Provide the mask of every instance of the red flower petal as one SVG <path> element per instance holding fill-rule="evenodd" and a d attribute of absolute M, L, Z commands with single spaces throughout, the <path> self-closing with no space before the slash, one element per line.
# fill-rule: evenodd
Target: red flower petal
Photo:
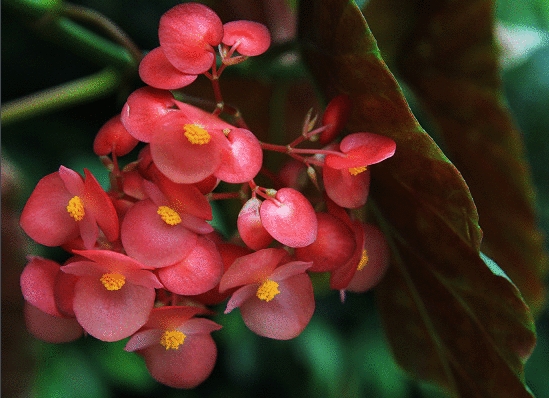
<path fill-rule="evenodd" d="M 247 56 L 256 56 L 266 52 L 270 45 L 271 39 L 269 31 L 265 25 L 257 22 L 241 20 L 226 23 L 223 26 L 224 33 L 222 41 L 226 46 L 232 46 L 238 43 L 236 50 L 241 54 Z"/>
<path fill-rule="evenodd" d="M 348 260 L 355 250 L 355 239 L 353 233 L 342 221 L 331 215 L 326 213 L 317 213 L 318 227 L 317 239 L 311 245 L 301 248 L 295 248 L 295 255 L 298 260 L 305 261 L 313 261 L 313 265 L 309 270 L 313 272 L 324 272 L 333 270 Z"/>
<path fill-rule="evenodd" d="M 221 162 L 220 166 L 215 173 L 215 176 L 221 180 L 230 183 L 243 183 L 252 180 L 259 172 L 262 166 L 263 158 L 263 152 L 260 144 L 255 135 L 248 130 L 233 127 L 227 137 L 229 144 L 221 153 Z"/>
<path fill-rule="evenodd" d="M 103 156 L 112 153 L 116 154 L 118 156 L 124 156 L 134 149 L 138 143 L 137 139 L 130 135 L 122 123 L 120 114 L 118 114 L 105 123 L 98 132 L 95 138 L 93 146 L 94 153 L 99 156 Z"/>
<path fill-rule="evenodd" d="M 182 225 L 168 225 L 157 213 L 159 207 L 149 199 L 133 204 L 127 212 L 121 225 L 121 238 L 124 248 L 129 256 L 133 257 L 143 264 L 157 268 L 167 266 L 182 260 L 190 253 L 196 242 L 197 236 Z"/>
<path fill-rule="evenodd" d="M 154 141 L 150 142 L 151 151 L 151 155 L 155 164 L 162 173 L 171 180 L 178 183 L 192 184 L 200 181 L 206 178 L 215 172 L 219 166 L 221 161 L 221 150 L 224 146 L 226 139 L 220 131 L 212 130 L 207 130 L 211 138 L 210 142 L 203 144 L 195 144 L 191 143 L 184 134 L 184 124 L 175 120 L 170 125 L 166 127 L 161 135 L 155 136 Z"/>
<path fill-rule="evenodd" d="M 250 330 L 261 336 L 279 340 L 284 340 L 291 339 L 299 335 L 304 329 L 309 322 L 314 312 L 315 305 L 313 289 L 311 281 L 307 274 L 299 274 L 283 280 L 279 284 L 279 293 L 269 302 L 261 300 L 254 296 L 240 305 L 240 310 L 243 320 Z"/>
<path fill-rule="evenodd" d="M 209 334 L 187 335 L 183 344 L 176 350 L 171 349 L 167 350 L 160 344 L 156 344 L 146 348 L 139 352 L 144 358 L 148 369 L 153 378 L 159 382 L 174 388 L 194 388 L 208 378 L 212 371 L 217 358 L 217 349 L 214 341 Z"/>
<path fill-rule="evenodd" d="M 340 150 L 347 156 L 343 157 L 332 155 L 327 155 L 325 161 L 327 166 L 338 169 L 366 166 L 380 162 L 394 155 L 396 147 L 396 142 L 387 137 L 371 133 L 354 133 L 345 137 L 340 144 Z"/>
<path fill-rule="evenodd" d="M 54 296 L 54 287 L 57 274 L 60 273 L 60 265 L 54 261 L 38 257 L 30 257 L 29 261 L 23 270 L 20 279 L 21 290 L 25 300 L 42 311 L 53 316 L 60 317 L 64 316 L 58 311 Z"/>
<path fill-rule="evenodd" d="M 254 250 L 259 250 L 267 247 L 273 240 L 273 238 L 262 225 L 259 210 L 262 203 L 258 198 L 252 196 L 244 205 L 240 211 L 237 220 L 237 227 L 241 238 L 247 246 Z"/>
<path fill-rule="evenodd" d="M 324 131 L 319 134 L 319 142 L 324 145 L 328 144 L 335 139 L 337 135 L 341 132 L 348 120 L 351 112 L 351 102 L 349 96 L 342 94 L 333 98 L 327 105 L 322 118 L 322 126 L 328 126 Z"/>
<path fill-rule="evenodd" d="M 25 323 L 28 330 L 32 335 L 39 339 L 49 343 L 61 343 L 73 341 L 79 338 L 83 335 L 83 329 L 75 318 L 69 318 L 53 316 L 42 311 L 25 301 L 24 313 L 25 315 Z"/>
<path fill-rule="evenodd" d="M 364 292 L 377 285 L 383 277 L 388 266 L 390 257 L 389 253 L 389 249 L 383 234 L 378 228 L 370 224 L 363 224 L 365 236 L 364 248 L 368 259 L 366 265 L 361 270 L 357 270 L 347 288 L 347 290 L 355 292 Z"/>
<path fill-rule="evenodd" d="M 159 89 L 168 89 L 166 90 L 178 89 L 189 85 L 196 80 L 197 75 L 184 73 L 173 66 L 166 57 L 160 46 L 146 54 L 139 64 L 139 74 L 141 78 L 146 84 Z"/>
<path fill-rule="evenodd" d="M 74 301 L 73 306 L 76 318 L 82 327 L 91 335 L 101 340 L 110 342 L 120 340 L 131 335 L 144 325 L 154 304 L 155 290 L 151 288 L 127 283 L 119 290 L 110 291 L 105 288 L 99 279 L 85 276 L 81 276 L 76 284 Z"/>
<path fill-rule="evenodd" d="M 272 272 L 280 261 L 287 256 L 287 252 L 282 249 L 267 248 L 257 251 L 248 255 L 243 256 L 234 261 L 231 266 L 223 276 L 220 282 L 220 293 L 228 289 L 246 284 L 257 283 L 267 278 Z"/>
<path fill-rule="evenodd" d="M 156 89 L 151 87 L 143 87 L 133 92 L 128 98 L 121 112 L 121 120 L 124 126 L 133 137 L 143 142 L 150 142 L 156 134 L 161 134 L 164 122 L 164 117 L 172 112 L 178 112 L 174 107 L 175 103 L 173 96 L 169 91 Z"/>
<path fill-rule="evenodd" d="M 266 230 L 277 240 L 283 244 L 292 247 L 303 247 L 313 243 L 317 235 L 317 224 L 316 215 L 312 206 L 308 200 L 299 192 L 291 188 L 282 188 L 276 192 L 275 200 L 269 199 L 263 201 L 260 210 L 261 221 Z"/>
<path fill-rule="evenodd" d="M 22 212 L 20 220 L 20 224 L 24 231 L 34 240 L 40 244 L 47 246 L 59 246 L 79 236 L 79 227 L 77 222 L 68 214 L 66 207 L 70 199 L 74 196 L 65 188 L 65 184 L 57 172 L 55 172 L 44 177 L 40 180 L 29 198 Z"/>
<path fill-rule="evenodd" d="M 184 260 L 170 266 L 162 268 L 158 270 L 158 277 L 167 289 L 174 293 L 182 295 L 194 295 L 203 293 L 211 289 L 218 284 L 221 278 L 223 270 L 223 263 L 215 244 L 207 239 L 199 236 L 194 247 L 194 248 Z"/>
<path fill-rule="evenodd" d="M 161 48 L 172 65 L 184 73 L 195 74 L 203 73 L 211 67 L 215 57 L 213 46 L 217 46 L 223 37 L 223 24 L 215 12 L 202 4 L 192 3 L 178 5 L 170 9 L 161 17 L 158 31 Z"/>
<path fill-rule="evenodd" d="M 363 206 L 366 202 L 368 197 L 370 182 L 370 170 L 368 169 L 355 175 L 351 174 L 348 169 L 335 169 L 325 165 L 323 168 L 323 180 L 325 189 L 328 196 L 338 205 L 345 208 L 353 209 Z"/>
<path fill-rule="evenodd" d="M 90 212 L 101 229 L 109 241 L 114 241 L 118 239 L 119 229 L 119 222 L 115 207 L 109 197 L 92 174 L 86 169 L 84 169 L 85 176 L 84 189 L 84 194 L 83 198 L 85 209 Z"/>

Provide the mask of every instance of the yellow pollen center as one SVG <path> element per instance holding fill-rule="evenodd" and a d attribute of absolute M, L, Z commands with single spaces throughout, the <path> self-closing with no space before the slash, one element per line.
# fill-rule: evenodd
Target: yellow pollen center
<path fill-rule="evenodd" d="M 84 218 L 85 214 L 83 202 L 79 196 L 74 196 L 74 197 L 70 199 L 66 208 L 70 216 L 76 221 L 80 221 Z"/>
<path fill-rule="evenodd" d="M 362 255 L 357 267 L 357 271 L 362 271 L 360 270 L 364 269 L 368 262 L 368 257 L 367 252 L 365 249 L 362 251 Z"/>
<path fill-rule="evenodd" d="M 172 226 L 181 223 L 181 218 L 177 212 L 171 208 L 167 206 L 159 206 L 157 213 L 162 219 L 165 223 Z"/>
<path fill-rule="evenodd" d="M 103 274 L 100 280 L 106 289 L 110 291 L 120 290 L 123 286 L 125 283 L 125 279 L 124 275 L 117 273 L 105 273 L 107 274 Z"/>
<path fill-rule="evenodd" d="M 200 126 L 196 124 L 185 124 L 184 127 L 184 134 L 191 144 L 195 144 L 202 145 L 210 143 L 211 138 L 210 134 L 206 130 Z"/>
<path fill-rule="evenodd" d="M 276 282 L 269 279 L 261 284 L 257 290 L 256 295 L 259 299 L 267 302 L 271 301 L 274 297 L 280 293 L 278 289 L 279 284 Z"/>
<path fill-rule="evenodd" d="M 360 166 L 358 167 L 353 167 L 348 169 L 350 174 L 354 176 L 355 176 L 367 170 L 367 166 Z"/>
<path fill-rule="evenodd" d="M 160 340 L 160 344 L 165 347 L 166 350 L 173 349 L 178 349 L 180 345 L 184 343 L 186 336 L 185 334 L 177 330 L 166 330 L 163 334 Z"/>

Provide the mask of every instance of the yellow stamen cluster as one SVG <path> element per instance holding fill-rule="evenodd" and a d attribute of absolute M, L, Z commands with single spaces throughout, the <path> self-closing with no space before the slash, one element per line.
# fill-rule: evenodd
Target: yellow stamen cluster
<path fill-rule="evenodd" d="M 167 206 L 159 206 L 157 213 L 162 219 L 165 223 L 172 226 L 181 223 L 181 218 L 177 212 L 171 208 Z"/>
<path fill-rule="evenodd" d="M 185 334 L 177 330 L 166 330 L 163 334 L 160 340 L 160 344 L 165 347 L 166 350 L 173 349 L 178 349 L 180 345 L 184 343 L 186 336 Z"/>
<path fill-rule="evenodd" d="M 210 134 L 206 130 L 200 126 L 196 124 L 187 124 L 183 126 L 184 130 L 184 134 L 191 144 L 195 144 L 202 145 L 210 143 L 211 138 Z"/>
<path fill-rule="evenodd" d="M 367 166 L 360 166 L 358 167 L 353 167 L 348 169 L 350 174 L 354 176 L 355 176 L 367 170 Z"/>
<path fill-rule="evenodd" d="M 85 214 L 84 206 L 82 200 L 79 196 L 74 196 L 74 197 L 70 199 L 66 208 L 70 216 L 76 221 L 80 221 L 84 218 Z"/>
<path fill-rule="evenodd" d="M 362 251 L 362 255 L 357 267 L 357 271 L 362 271 L 360 270 L 364 269 L 367 264 L 369 259 L 368 258 L 367 252 L 365 249 Z"/>
<path fill-rule="evenodd" d="M 268 302 L 270 301 L 281 292 L 278 290 L 279 284 L 276 282 L 268 279 L 261 284 L 257 290 L 256 295 L 259 299 Z"/>
<path fill-rule="evenodd" d="M 125 283 L 125 279 L 124 275 L 117 273 L 105 273 L 107 274 L 103 274 L 100 280 L 106 289 L 110 291 L 120 290 L 123 286 Z"/>

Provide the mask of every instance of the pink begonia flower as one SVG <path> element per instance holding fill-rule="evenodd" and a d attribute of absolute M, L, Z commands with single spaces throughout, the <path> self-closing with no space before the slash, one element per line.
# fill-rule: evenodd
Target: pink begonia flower
<path fill-rule="evenodd" d="M 159 269 L 157 272 L 159 279 L 168 290 L 176 294 L 183 295 L 195 295 L 204 293 L 216 286 L 220 280 L 224 269 L 223 262 L 215 244 L 206 238 L 199 236 L 191 252 L 182 260 L 170 266 Z"/>
<path fill-rule="evenodd" d="M 52 343 L 59 343 L 73 341 L 83 335 L 83 330 L 75 318 L 59 310 L 58 300 L 60 295 L 55 293 L 59 274 L 64 274 L 60 270 L 60 265 L 54 261 L 38 257 L 29 257 L 29 261 L 22 272 L 20 279 L 21 290 L 25 301 L 25 320 L 27 328 L 31 334 L 44 341 Z"/>
<path fill-rule="evenodd" d="M 269 48 L 271 41 L 270 33 L 266 26 L 258 22 L 243 20 L 239 20 L 226 23 L 223 25 L 224 33 L 222 43 L 230 47 L 234 46 L 237 52 L 245 56 L 256 56 L 262 54 Z"/>
<path fill-rule="evenodd" d="M 283 188 L 275 192 L 275 196 L 267 199 L 262 202 L 260 210 L 261 223 L 268 233 L 281 243 L 290 247 L 303 247 L 313 243 L 317 236 L 317 223 L 316 214 L 311 204 L 307 198 L 297 190 L 290 188 Z"/>
<path fill-rule="evenodd" d="M 251 254 L 241 257 L 234 262 L 221 279 L 219 290 L 223 292 L 234 287 L 242 286 L 232 294 L 224 313 L 228 313 L 239 306 L 243 320 L 250 330 L 261 336 L 282 340 L 290 339 L 299 335 L 309 322 L 314 312 L 315 304 L 312 282 L 306 272 L 312 262 L 288 261 L 288 254 L 285 250 L 268 248 L 260 250 Z"/>
<path fill-rule="evenodd" d="M 323 170 L 323 179 L 326 191 L 329 197 L 340 206 L 347 208 L 358 208 L 366 203 L 369 190 L 370 176 L 367 166 L 380 162 L 394 155 L 396 143 L 388 137 L 370 133 L 354 133 L 344 137 L 338 147 L 344 156 L 326 155 Z"/>
<path fill-rule="evenodd" d="M 145 56 L 141 61 L 139 67 L 139 74 L 144 83 L 159 89 L 165 89 L 169 90 L 178 89 L 189 85 L 195 81 L 198 75 L 196 74 L 189 74 L 182 72 L 173 66 L 166 57 L 161 47 L 157 47 L 149 52 Z"/>
<path fill-rule="evenodd" d="M 166 195 L 154 184 L 148 181 L 143 181 L 144 190 L 148 195 L 148 199 L 135 203 L 125 214 L 121 227 L 121 240 L 127 254 L 144 264 L 156 268 L 165 267 L 180 261 L 189 255 L 196 243 L 198 234 L 205 234 L 213 231 L 213 227 L 203 219 L 193 214 L 189 214 L 188 210 L 211 219 L 211 209 L 205 197 L 192 185 L 175 184 L 170 181 L 160 182 Z M 193 202 L 196 206 L 192 206 Z"/>
<path fill-rule="evenodd" d="M 27 234 L 38 243 L 48 246 L 59 246 L 80 236 L 86 248 L 93 248 L 99 235 L 99 227 L 110 242 L 118 239 L 119 227 L 118 217 L 114 206 L 108 195 L 101 187 L 93 175 L 85 168 L 85 180 L 77 173 L 61 165 L 59 171 L 46 176 L 39 181 L 23 210 L 20 221 L 20 225 Z"/>
<path fill-rule="evenodd" d="M 324 165 L 322 174 L 324 187 L 328 196 L 340 206 L 351 209 L 359 208 L 365 204 L 368 198 L 370 182 L 370 169 L 364 168 L 357 168 L 352 171 L 348 169 L 335 169 Z"/>
<path fill-rule="evenodd" d="M 107 250 L 86 250 L 84 251 L 75 251 L 75 254 L 84 257 L 84 260 L 78 258 L 60 268 L 63 272 L 79 276 L 74 288 L 73 310 L 78 321 L 87 333 L 101 340 L 110 342 L 119 340 L 129 336 L 145 324 L 154 305 L 155 295 L 155 289 L 164 287 L 148 268 L 135 260 L 125 255 Z"/>
<path fill-rule="evenodd" d="M 130 338 L 125 348 L 129 352 L 136 352 L 144 357 L 147 368 L 153 377 L 159 382 L 174 388 L 192 388 L 203 382 L 211 374 L 217 358 L 217 349 L 215 343 L 210 334 L 213 331 L 221 329 L 220 325 L 208 319 L 194 317 L 205 312 L 199 308 L 186 306 L 176 307 L 170 307 L 153 308 L 146 324 Z"/>
<path fill-rule="evenodd" d="M 220 44 L 223 37 L 223 25 L 217 14 L 211 9 L 204 5 L 196 3 L 186 3 L 175 6 L 161 16 L 158 33 L 161 49 L 171 64 L 180 71 L 189 74 L 200 74 L 211 68 L 215 59 L 215 48 Z"/>
<path fill-rule="evenodd" d="M 378 284 L 384 275 L 389 265 L 389 261 L 390 257 L 388 245 L 382 232 L 376 226 L 369 224 L 363 224 L 365 238 L 363 250 L 359 264 L 357 266 L 357 270 L 346 289 L 350 291 L 359 293 L 367 291 Z"/>
<path fill-rule="evenodd" d="M 346 289 L 355 274 L 364 254 L 364 248 L 365 236 L 363 223 L 358 220 L 351 220 L 346 210 L 328 198 L 326 198 L 326 204 L 328 213 L 342 221 L 350 230 L 355 240 L 354 250 L 351 255 L 346 261 L 330 272 L 330 286 L 332 289 L 341 291 Z"/>

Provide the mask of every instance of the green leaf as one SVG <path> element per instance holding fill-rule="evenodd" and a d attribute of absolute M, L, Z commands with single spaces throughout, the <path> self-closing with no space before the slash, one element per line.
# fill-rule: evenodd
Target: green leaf
<path fill-rule="evenodd" d="M 383 321 L 393 353 L 401 366 L 415 377 L 436 383 L 454 395 L 465 396 L 531 397 L 524 383 L 524 362 L 535 346 L 535 334 L 532 316 L 515 286 L 506 279 L 493 273 L 479 256 L 481 234 L 475 205 L 461 175 L 414 118 L 397 83 L 381 57 L 375 41 L 360 11 L 354 3 L 346 0 L 308 0 L 300 3 L 300 35 L 305 59 L 327 99 L 341 93 L 349 94 L 353 103 L 353 110 L 348 127 L 352 131 L 368 131 L 388 136 L 397 142 L 395 157 L 372 167 L 371 201 L 392 248 L 392 265 L 377 292 Z"/>

